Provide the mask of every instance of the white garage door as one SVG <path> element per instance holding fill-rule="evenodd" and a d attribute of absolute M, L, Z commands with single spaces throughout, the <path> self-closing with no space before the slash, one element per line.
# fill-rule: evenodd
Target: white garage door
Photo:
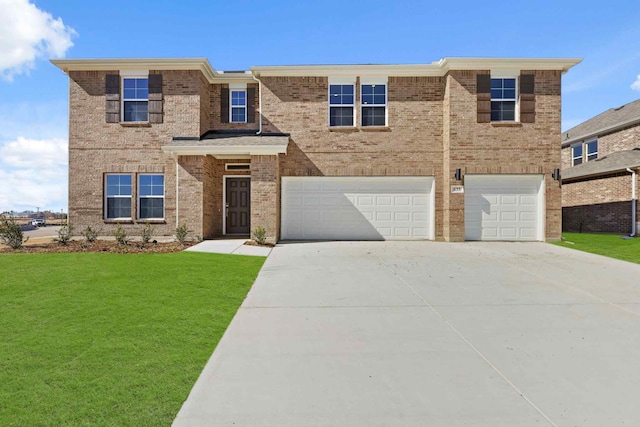
<path fill-rule="evenodd" d="M 543 240 L 543 221 L 544 217 L 543 188 L 543 175 L 465 175 L 464 179 L 465 195 L 465 240 L 487 240 L 528 241 Z"/>
<path fill-rule="evenodd" d="M 281 238 L 292 240 L 389 240 L 434 239 L 433 191 L 434 177 L 282 177 Z"/>

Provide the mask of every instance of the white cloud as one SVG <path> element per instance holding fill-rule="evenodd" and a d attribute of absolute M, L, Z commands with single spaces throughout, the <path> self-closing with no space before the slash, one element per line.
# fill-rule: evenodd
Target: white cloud
<path fill-rule="evenodd" d="M 0 147 L 0 157 L 2 164 L 0 164 L 0 211 L 13 210 L 34 209 L 39 206 L 41 210 L 66 208 L 67 203 L 68 149 L 68 142 L 62 139 L 36 140 L 20 137 L 16 140 L 9 142 Z"/>
<path fill-rule="evenodd" d="M 636 91 L 640 91 L 640 74 L 638 74 L 636 80 L 630 85 L 631 89 Z"/>
<path fill-rule="evenodd" d="M 0 77 L 10 81 L 15 75 L 27 72 L 34 67 L 36 59 L 54 57 L 63 57 L 68 49 L 73 45 L 71 39 L 78 34 L 71 28 L 65 25 L 61 18 L 54 19 L 51 14 L 39 9 L 27 0 L 0 0 L 0 13 L 2 17 L 2 25 L 0 25 Z"/>
<path fill-rule="evenodd" d="M 5 144 L 0 149 L 0 156 L 5 164 L 11 167 L 24 168 L 32 168 L 36 163 L 38 168 L 47 168 L 65 166 L 67 162 L 68 145 L 66 140 L 59 139 L 41 140 L 28 139 L 20 137 L 16 140 Z"/>

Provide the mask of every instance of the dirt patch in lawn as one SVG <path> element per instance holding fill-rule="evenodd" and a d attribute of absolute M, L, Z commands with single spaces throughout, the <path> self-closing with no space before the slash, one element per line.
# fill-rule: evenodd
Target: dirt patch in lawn
<path fill-rule="evenodd" d="M 143 245 L 139 242 L 131 242 L 125 246 L 114 241 L 98 240 L 91 243 L 84 241 L 72 241 L 65 245 L 50 241 L 36 242 L 29 241 L 20 249 L 14 250 L 7 246 L 0 244 L 0 253 L 61 253 L 84 252 L 128 253 L 170 253 L 179 252 L 195 244 L 190 242 L 183 245 L 177 242 L 158 243 L 150 243 Z"/>

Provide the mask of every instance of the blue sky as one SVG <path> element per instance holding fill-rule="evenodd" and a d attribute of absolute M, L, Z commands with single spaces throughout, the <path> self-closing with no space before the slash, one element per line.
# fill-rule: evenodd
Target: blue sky
<path fill-rule="evenodd" d="M 225 1 L 112 0 L 108 2 L 69 0 L 0 0 L 0 13 L 9 24 L 0 29 L 0 211 L 45 208 L 66 210 L 67 77 L 47 61 L 53 57 L 82 58 L 117 57 L 206 57 L 217 70 L 240 70 L 255 65 L 379 63 L 428 63 L 446 56 L 489 57 L 581 57 L 585 60 L 563 77 L 563 131 L 609 108 L 617 107 L 640 97 L 640 82 L 631 89 L 640 72 L 640 7 L 633 1 L 588 2 L 554 0 L 524 2 L 506 1 L 481 2 L 376 1 Z M 2 57 L 15 59 L 12 64 Z"/>

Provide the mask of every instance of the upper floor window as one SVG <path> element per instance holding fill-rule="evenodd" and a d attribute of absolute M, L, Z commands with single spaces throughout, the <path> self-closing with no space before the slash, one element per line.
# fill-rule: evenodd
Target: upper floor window
<path fill-rule="evenodd" d="M 354 84 L 329 84 L 329 126 L 354 126 L 355 86 Z"/>
<path fill-rule="evenodd" d="M 138 219 L 164 219 L 164 175 L 148 174 L 141 174 L 138 178 Z"/>
<path fill-rule="evenodd" d="M 598 158 L 598 143 L 597 139 L 586 142 L 586 151 L 587 161 L 589 161 L 594 160 Z"/>
<path fill-rule="evenodd" d="M 572 159 L 572 166 L 576 166 L 582 163 L 583 161 L 583 145 L 584 144 L 581 143 L 574 145 L 571 147 Z"/>
<path fill-rule="evenodd" d="M 491 78 L 491 121 L 516 121 L 516 105 L 517 97 L 516 78 Z"/>
<path fill-rule="evenodd" d="M 105 219 L 113 220 L 122 219 L 131 219 L 132 184 L 132 177 L 128 174 L 107 174 L 105 177 Z"/>
<path fill-rule="evenodd" d="M 361 84 L 361 108 L 362 126 L 386 126 L 386 111 L 387 101 L 386 84 Z"/>
<path fill-rule="evenodd" d="M 123 122 L 145 122 L 149 120 L 148 108 L 149 94 L 148 78 L 136 78 L 123 77 L 123 94 L 122 98 L 123 106 Z"/>
<path fill-rule="evenodd" d="M 247 119 L 247 94 L 246 89 L 239 90 L 233 89 L 230 92 L 230 103 L 231 107 L 230 112 L 230 123 L 246 123 Z"/>
<path fill-rule="evenodd" d="M 597 139 L 591 139 L 593 140 L 584 141 L 575 144 L 571 146 L 572 166 L 576 166 L 584 162 L 595 160 L 598 158 L 598 143 Z"/>

